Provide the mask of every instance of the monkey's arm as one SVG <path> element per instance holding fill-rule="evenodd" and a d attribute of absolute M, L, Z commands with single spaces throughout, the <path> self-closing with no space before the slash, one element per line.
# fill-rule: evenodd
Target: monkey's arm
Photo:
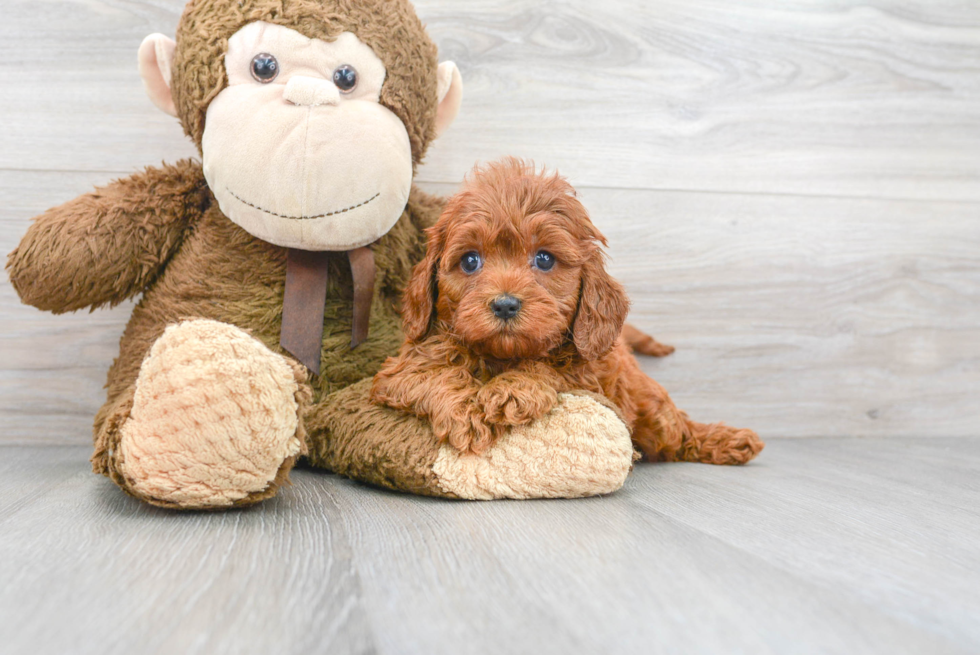
<path fill-rule="evenodd" d="M 609 493 L 621 487 L 633 465 L 633 449 L 629 431 L 607 399 L 589 394 L 559 394 L 559 404 L 545 417 L 502 438 L 482 456 L 463 454 L 447 444 L 440 444 L 428 421 L 409 413 L 370 402 L 370 378 L 334 393 L 314 405 L 304 419 L 309 440 L 309 459 L 312 464 L 367 483 L 418 494 L 475 499 L 511 498 L 578 497 Z"/>
<path fill-rule="evenodd" d="M 191 160 L 184 160 L 175 164 L 146 170 L 51 209 L 36 218 L 18 247 L 9 255 L 6 267 L 13 285 L 23 301 L 40 309 L 63 313 L 83 308 L 117 304 L 139 293 L 151 283 L 176 250 L 188 225 L 204 211 L 210 198 L 200 164 Z"/>

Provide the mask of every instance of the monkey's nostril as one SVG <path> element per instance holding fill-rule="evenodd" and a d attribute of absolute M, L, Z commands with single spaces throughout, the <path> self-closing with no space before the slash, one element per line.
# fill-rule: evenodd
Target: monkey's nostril
<path fill-rule="evenodd" d="M 506 320 L 512 319 L 519 313 L 521 306 L 521 301 L 513 296 L 506 295 L 495 298 L 491 303 L 490 307 L 496 317 Z"/>

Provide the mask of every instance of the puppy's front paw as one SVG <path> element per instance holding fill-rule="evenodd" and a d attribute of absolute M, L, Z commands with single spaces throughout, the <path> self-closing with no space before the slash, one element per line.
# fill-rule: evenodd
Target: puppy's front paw
<path fill-rule="evenodd" d="M 503 380 L 496 378 L 484 386 L 477 395 L 477 402 L 482 409 L 485 419 L 488 423 L 507 426 L 525 425 L 542 417 L 554 408 L 558 402 L 558 394 L 553 388 L 518 379 Z"/>
<path fill-rule="evenodd" d="M 447 443 L 461 453 L 471 453 L 478 454 L 482 453 L 492 446 L 501 432 L 503 428 L 488 424 L 484 419 L 483 411 L 474 404 L 469 404 L 459 411 L 445 416 L 433 417 L 432 422 L 433 430 L 440 442 Z"/>

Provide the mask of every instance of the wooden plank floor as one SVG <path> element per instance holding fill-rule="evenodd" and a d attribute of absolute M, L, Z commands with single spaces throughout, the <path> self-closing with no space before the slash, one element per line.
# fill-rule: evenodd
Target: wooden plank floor
<path fill-rule="evenodd" d="M 301 470 L 280 497 L 250 510 L 211 514 L 179 514 L 142 505 L 87 470 L 86 448 L 0 446 L 0 650 L 4 655 L 62 653 L 633 653 L 977 653 L 980 641 L 980 439 L 954 439 L 837 439 L 773 440 L 759 460 L 741 469 L 681 464 L 639 466 L 622 491 L 608 497 L 575 501 L 455 502 L 398 495 L 360 485 L 319 471 Z"/>
<path fill-rule="evenodd" d="M 180 515 L 141 505 L 87 470 L 91 419 L 105 395 L 101 387 L 131 307 L 56 317 L 21 306 L 5 276 L 0 276 L 0 654 L 95 653 L 966 653 L 980 652 L 980 171 L 980 3 L 957 0 L 611 0 L 601 3 L 523 0 L 416 0 L 443 58 L 458 62 L 467 88 L 459 121 L 431 150 L 418 178 L 427 190 L 450 194 L 473 163 L 509 154 L 529 157 L 567 173 L 610 242 L 610 266 L 635 301 L 632 320 L 680 349 L 669 359 L 642 363 L 695 418 L 755 427 L 770 443 L 760 459 L 740 470 L 691 465 L 640 466 L 622 491 L 608 498 L 575 501 L 464 503 L 400 496 L 306 469 L 280 497 L 245 512 Z M 172 34 L 185 0 L 4 0 L 0 36 L 0 254 L 15 248 L 32 215 L 141 167 L 195 154 L 178 124 L 152 107 L 136 74 L 135 49 L 149 32 Z"/>

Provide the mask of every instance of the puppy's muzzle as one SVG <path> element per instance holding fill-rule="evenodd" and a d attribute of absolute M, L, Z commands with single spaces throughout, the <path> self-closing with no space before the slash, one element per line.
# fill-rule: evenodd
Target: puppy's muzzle
<path fill-rule="evenodd" d="M 517 316 L 521 308 L 521 302 L 519 299 L 509 295 L 504 295 L 496 297 L 490 304 L 490 308 L 496 317 L 506 321 L 513 319 Z"/>

